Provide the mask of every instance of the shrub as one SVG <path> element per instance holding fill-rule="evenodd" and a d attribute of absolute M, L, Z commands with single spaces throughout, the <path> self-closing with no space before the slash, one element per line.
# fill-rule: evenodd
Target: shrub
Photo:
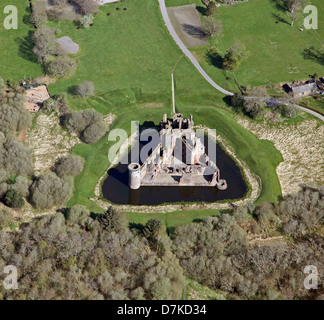
<path fill-rule="evenodd" d="M 54 113 L 58 113 L 59 111 L 59 105 L 55 99 L 51 98 L 44 102 L 41 110 L 45 113 L 48 114 Z"/>
<path fill-rule="evenodd" d="M 49 63 L 49 65 L 48 69 L 49 73 L 59 78 L 66 78 L 72 75 L 75 71 L 76 65 L 75 60 L 66 55 L 61 55 Z"/>
<path fill-rule="evenodd" d="M 106 129 L 103 123 L 103 115 L 93 109 L 87 109 L 80 111 L 75 111 L 71 113 L 65 115 L 62 119 L 62 125 L 71 132 L 77 133 L 82 140 L 87 143 L 95 143 L 100 140 L 105 133 Z"/>
<path fill-rule="evenodd" d="M 55 167 L 55 173 L 60 177 L 68 176 L 72 176 L 73 177 L 78 175 L 82 172 L 84 163 L 84 159 L 81 157 L 74 155 L 70 155 L 61 158 L 56 162 Z"/>
<path fill-rule="evenodd" d="M 71 2 L 79 6 L 82 13 L 87 15 L 96 12 L 98 8 L 98 4 L 96 1 L 92 0 L 71 0 Z"/>
<path fill-rule="evenodd" d="M 14 141 L 12 142 L 8 142 L 4 144 L 1 151 L 2 155 L 0 158 L 0 163 L 5 170 L 8 175 L 8 178 L 13 175 L 23 175 L 27 176 L 32 174 L 33 170 L 33 163 L 32 156 L 30 150 L 21 143 Z"/>
<path fill-rule="evenodd" d="M 296 115 L 296 109 L 291 105 L 283 105 L 279 106 L 279 108 L 280 111 L 282 116 L 285 117 L 289 118 L 297 116 Z"/>
<path fill-rule="evenodd" d="M 44 65 L 49 61 L 51 56 L 59 54 L 61 51 L 58 45 L 55 41 L 56 41 L 55 30 L 54 28 L 51 28 L 45 25 L 43 25 L 35 31 L 33 35 L 33 40 L 35 44 L 33 51 L 37 58 L 40 63 L 40 64 Z"/>
<path fill-rule="evenodd" d="M 98 220 L 100 224 L 105 230 L 110 231 L 114 230 L 116 232 L 126 228 L 127 222 L 126 215 L 122 212 L 120 212 L 111 206 L 110 206 L 106 212 L 98 217 Z"/>
<path fill-rule="evenodd" d="M 103 123 L 99 122 L 100 123 L 96 123 L 92 124 L 86 128 L 81 136 L 81 139 L 85 142 L 89 144 L 93 144 L 98 142 L 104 135 L 106 133 L 106 129 Z"/>
<path fill-rule="evenodd" d="M 247 54 L 248 54 L 244 45 L 238 41 L 235 41 L 234 45 L 230 47 L 230 48 L 225 55 L 223 61 L 223 69 L 232 71 L 237 69 L 241 63 L 247 56 Z"/>
<path fill-rule="evenodd" d="M 5 89 L 6 85 L 4 80 L 0 77 L 0 94 L 2 90 L 3 91 Z"/>
<path fill-rule="evenodd" d="M 89 27 L 93 22 L 93 16 L 92 14 L 88 14 L 84 16 L 83 16 L 80 21 L 81 26 L 85 28 L 89 28 Z"/>
<path fill-rule="evenodd" d="M 35 27 L 39 27 L 43 24 L 47 22 L 47 15 L 46 10 L 43 6 L 39 5 L 33 5 L 32 15 L 31 16 L 31 20 Z"/>
<path fill-rule="evenodd" d="M 13 133 L 29 127 L 31 123 L 31 118 L 28 110 L 23 107 L 25 99 L 20 95 L 13 97 L 7 97 L 5 103 L 0 103 L 0 127 L 2 132 L 6 133 L 10 132 Z"/>
<path fill-rule="evenodd" d="M 252 98 L 250 99 L 245 99 L 243 103 L 243 109 L 245 112 L 247 114 L 253 118 L 257 118 L 262 116 L 264 109 L 266 105 L 264 101 L 257 99 Z"/>
<path fill-rule="evenodd" d="M 30 201 L 37 209 L 41 209 L 50 208 L 55 205 L 63 205 L 71 198 L 73 189 L 73 182 L 72 178 L 68 177 L 61 180 L 57 175 L 53 173 L 43 175 L 39 176 L 32 184 L 30 190 Z"/>
<path fill-rule="evenodd" d="M 84 206 L 80 205 L 75 205 L 67 210 L 66 217 L 67 223 L 70 225 L 76 225 L 85 226 L 88 222 L 90 218 L 90 213 L 88 209 Z"/>
<path fill-rule="evenodd" d="M 93 96 L 95 94 L 95 90 L 93 82 L 87 81 L 86 81 L 76 87 L 76 94 L 82 97 L 86 97 Z"/>
<path fill-rule="evenodd" d="M 87 109 L 85 110 L 77 111 L 73 111 L 73 112 L 66 115 L 62 118 L 62 122 L 63 126 L 71 132 L 77 133 L 81 133 L 90 125 L 94 123 L 103 121 L 103 117 L 100 113 L 93 109 Z"/>
<path fill-rule="evenodd" d="M 10 189 L 6 194 L 4 199 L 4 203 L 8 206 L 14 208 L 22 208 L 24 205 L 24 200 L 21 194 L 17 191 L 13 189 Z"/>
<path fill-rule="evenodd" d="M 219 36 L 221 36 L 223 29 L 223 27 L 221 21 L 217 21 L 213 18 L 215 17 L 208 16 L 203 18 L 203 25 L 204 31 L 207 36 L 212 37 L 216 34 Z"/>
<path fill-rule="evenodd" d="M 4 207 L 2 208 L 0 208 L 0 230 L 7 227 L 11 224 L 13 216 L 12 212 L 7 209 Z"/>

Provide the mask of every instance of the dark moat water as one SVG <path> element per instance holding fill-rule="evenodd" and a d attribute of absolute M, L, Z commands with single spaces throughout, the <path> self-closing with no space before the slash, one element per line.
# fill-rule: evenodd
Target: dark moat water
<path fill-rule="evenodd" d="M 245 182 L 238 167 L 231 157 L 226 154 L 218 144 L 216 146 L 216 163 L 220 171 L 221 178 L 227 180 L 228 188 L 222 192 L 215 187 L 191 187 L 187 186 L 181 187 L 141 187 L 136 190 L 131 190 L 128 186 L 128 165 L 119 163 L 115 168 L 111 168 L 108 172 L 108 176 L 104 182 L 102 188 L 103 195 L 106 199 L 115 204 L 146 205 L 156 205 L 165 203 L 186 202 L 214 202 L 227 199 L 237 199 L 243 197 L 247 191 L 247 187 Z M 126 157 L 130 158 L 130 152 Z M 215 161 L 212 156 L 209 157 Z"/>

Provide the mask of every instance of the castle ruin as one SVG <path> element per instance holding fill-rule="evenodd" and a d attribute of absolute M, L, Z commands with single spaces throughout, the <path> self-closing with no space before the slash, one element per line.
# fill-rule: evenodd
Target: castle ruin
<path fill-rule="evenodd" d="M 225 180 L 220 178 L 220 170 L 213 161 L 209 158 L 205 152 L 205 147 L 201 140 L 197 137 L 193 128 L 194 124 L 192 115 L 188 118 L 183 118 L 183 114 L 173 113 L 172 119 L 168 118 L 165 113 L 160 124 L 161 128 L 159 132 L 160 138 L 159 143 L 142 165 L 138 163 L 132 163 L 128 166 L 129 176 L 129 187 L 136 190 L 142 186 L 189 186 L 216 187 L 221 190 L 227 189 L 227 184 Z"/>

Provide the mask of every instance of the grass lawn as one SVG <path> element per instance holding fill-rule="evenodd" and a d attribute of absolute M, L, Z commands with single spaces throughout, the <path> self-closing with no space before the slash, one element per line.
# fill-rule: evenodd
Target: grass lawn
<path fill-rule="evenodd" d="M 143 226 L 150 219 L 158 219 L 166 226 L 166 230 L 169 235 L 173 234 L 175 227 L 180 225 L 189 224 L 193 222 L 197 222 L 202 219 L 209 216 L 217 216 L 222 213 L 218 210 L 183 210 L 181 211 L 177 211 L 169 213 L 158 213 L 154 214 L 140 213 L 126 213 L 127 218 L 131 222 L 131 226 L 135 227 L 139 227 L 138 225 Z"/>
<path fill-rule="evenodd" d="M 310 97 L 303 99 L 303 102 L 308 106 L 313 109 L 318 111 L 322 114 L 324 115 L 324 96 L 320 96 L 320 97 L 317 101 L 314 97 Z"/>
<path fill-rule="evenodd" d="M 116 11 L 116 7 L 121 7 L 120 3 L 107 5 L 101 8 L 99 14 L 95 16 L 94 26 L 86 30 L 77 30 L 74 24 L 69 21 L 51 22 L 50 24 L 62 30 L 60 36 L 69 36 L 80 45 L 81 51 L 74 56 L 78 66 L 76 72 L 71 78 L 60 80 L 49 86 L 51 94 L 68 92 L 69 105 L 74 109 L 94 108 L 104 114 L 111 112 L 118 116 L 111 128 L 123 128 L 130 132 L 130 122 L 137 119 L 140 123 L 153 120 L 158 125 L 164 113 L 171 113 L 171 88 L 170 74 L 174 71 L 175 79 L 177 110 L 188 116 L 192 112 L 196 124 L 204 124 L 216 129 L 232 146 L 242 160 L 246 162 L 250 169 L 262 178 L 263 188 L 259 201 L 275 201 L 282 194 L 275 169 L 282 159 L 280 154 L 269 141 L 260 141 L 248 131 L 236 123 L 233 111 L 227 107 L 221 94 L 209 85 L 183 55 L 168 33 L 164 26 L 157 1 L 141 0 L 133 1 L 127 0 L 121 5 L 128 9 Z M 89 198 L 94 197 L 94 189 L 98 180 L 105 172 L 109 165 L 107 157 L 108 151 L 113 142 L 108 142 L 107 135 L 95 145 L 80 144 L 73 148 L 72 152 L 85 158 L 85 165 L 82 174 L 75 178 L 75 191 L 68 205 L 81 204 L 85 205 L 94 212 L 102 212 Z M 93 81 L 96 89 L 96 96 L 85 100 L 72 95 L 73 87 L 87 80 Z M 171 227 L 177 223 L 178 215 L 171 215 L 166 217 L 175 217 L 173 222 L 167 222 Z M 194 212 L 192 218 L 205 213 Z M 191 216 L 184 216 L 190 222 Z M 111 15 L 107 16 L 108 11 Z"/>
<path fill-rule="evenodd" d="M 0 50 L 1 54 L 0 67 L 0 76 L 5 80 L 12 80 L 17 81 L 29 78 L 33 78 L 42 75 L 42 71 L 40 66 L 32 53 L 32 44 L 30 41 L 31 32 L 35 29 L 29 24 L 29 4 L 28 0 L 2 0 L 0 4 Z M 3 25 L 4 19 L 9 15 L 4 13 L 4 8 L 8 5 L 13 5 L 17 7 L 18 11 L 18 29 L 6 30 Z"/>
<path fill-rule="evenodd" d="M 324 18 L 324 2 L 320 0 L 311 0 L 311 3 L 317 7 L 319 20 L 318 35 L 312 30 L 306 30 L 302 32 L 298 29 L 303 27 L 303 16 L 296 21 L 294 27 L 290 26 L 289 18 L 285 13 L 276 8 L 274 1 L 270 0 L 252 0 L 231 6 L 223 6 L 219 8 L 215 18 L 222 21 L 224 30 L 221 44 L 218 38 L 211 39 L 211 46 L 215 46 L 223 57 L 224 53 L 223 45 L 226 51 L 233 44 L 236 39 L 244 43 L 250 54 L 247 60 L 243 62 L 236 73 L 237 78 L 241 86 L 248 85 L 257 86 L 303 79 L 307 79 L 309 75 L 316 73 L 320 75 L 324 75 L 324 65 L 318 62 L 305 59 L 303 55 L 303 51 L 313 46 L 318 49 L 324 42 Z M 207 47 L 193 48 L 192 50 L 208 74 L 219 84 L 235 89 L 234 83 L 225 80 L 225 76 L 230 76 L 230 73 L 226 73 L 219 67 L 207 62 L 206 55 Z M 198 7 L 202 7 L 201 0 L 167 0 L 166 5 L 171 6 L 196 3 Z M 274 22 L 281 20 L 278 24 Z"/>

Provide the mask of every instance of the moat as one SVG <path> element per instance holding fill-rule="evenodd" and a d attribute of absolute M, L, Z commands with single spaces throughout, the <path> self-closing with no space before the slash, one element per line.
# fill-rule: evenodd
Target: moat
<path fill-rule="evenodd" d="M 214 187 L 188 186 L 142 186 L 136 190 L 129 189 L 128 178 L 128 164 L 119 163 L 116 167 L 109 169 L 107 177 L 102 186 L 102 191 L 104 198 L 115 204 L 146 205 L 156 205 L 165 203 L 186 202 L 214 202 L 222 200 L 243 198 L 247 191 L 247 186 L 242 176 L 240 169 L 232 158 L 224 152 L 224 151 L 217 143 L 216 148 L 216 159 L 210 156 L 212 160 L 216 162 L 221 172 L 221 177 L 227 181 L 228 186 L 226 190 L 219 190 Z M 130 158 L 131 151 L 126 157 Z M 143 147 L 142 143 L 139 148 Z"/>

